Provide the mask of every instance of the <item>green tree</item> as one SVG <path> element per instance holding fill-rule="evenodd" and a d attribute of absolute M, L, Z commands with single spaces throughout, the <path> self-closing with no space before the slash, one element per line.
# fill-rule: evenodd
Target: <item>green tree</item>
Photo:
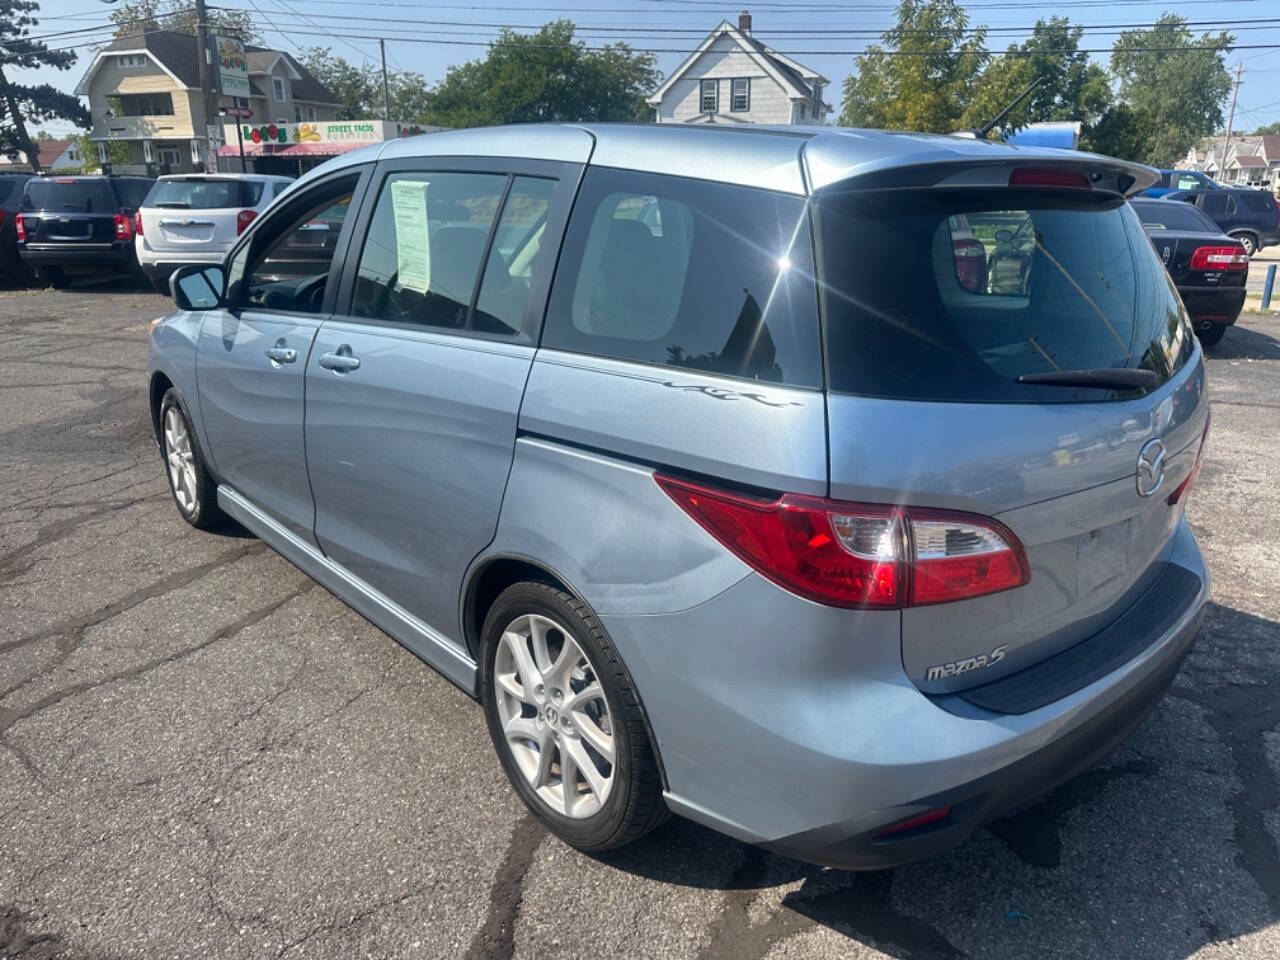
<path fill-rule="evenodd" d="M 1084 29 L 1071 25 L 1066 16 L 1037 21 L 1031 37 L 1020 43 L 1011 44 L 1005 54 L 991 60 L 979 79 L 976 90 L 962 119 L 962 126 L 970 128 L 979 127 L 993 119 L 1035 81 L 1040 83 L 1001 123 L 1002 128 L 1016 130 L 1031 123 L 1057 121 L 1082 121 L 1085 139 L 1109 107 L 1112 99 L 1110 83 L 1106 72 L 1078 48 Z"/>
<path fill-rule="evenodd" d="M 483 57 L 450 69 L 442 82 L 425 96 L 425 112 L 419 122 L 454 127 L 541 121 L 627 121 L 647 118 L 649 112 L 644 100 L 658 85 L 659 75 L 654 54 L 634 52 L 623 42 L 594 51 L 575 39 L 572 21 L 560 20 L 545 24 L 536 34 L 524 35 L 505 29 Z"/>
<path fill-rule="evenodd" d="M 1253 131 L 1253 135 L 1280 134 L 1280 121 L 1276 121 L 1271 123 L 1260 126 Z"/>
<path fill-rule="evenodd" d="M 194 3 L 189 0 L 126 0 L 111 11 L 110 18 L 115 25 L 114 36 L 121 37 L 137 35 L 149 30 L 163 29 L 196 36 L 197 18 Z M 207 21 L 215 32 L 238 36 L 247 43 L 261 42 L 261 34 L 249 10 L 211 7 L 207 9 Z"/>
<path fill-rule="evenodd" d="M 1127 125 L 1118 121 L 1105 124 L 1105 133 L 1100 129 L 1094 143 L 1095 148 L 1110 154 L 1164 166 L 1183 156 L 1195 141 L 1222 128 L 1224 107 L 1232 83 L 1223 61 L 1235 39 L 1228 33 L 1193 35 L 1183 17 L 1166 12 L 1152 28 L 1126 31 L 1116 39 L 1111 58 L 1111 70 L 1118 83 L 1119 98 L 1132 114 Z M 1144 134 L 1139 142 L 1133 141 L 1132 124 Z"/>
<path fill-rule="evenodd" d="M 365 119 L 382 116 L 384 107 L 381 70 L 373 64 L 353 65 L 326 47 L 313 47 L 301 53 L 299 60 L 313 76 L 335 95 L 339 103 L 337 120 Z M 420 122 L 427 109 L 428 92 L 425 79 L 417 72 L 388 72 L 388 98 L 390 102 L 390 120 Z"/>
<path fill-rule="evenodd" d="M 984 50 L 986 33 L 983 27 L 969 31 L 967 14 L 955 0 L 903 0 L 897 8 L 897 24 L 882 35 L 883 45 L 869 45 L 867 52 L 855 58 L 855 71 L 845 81 L 843 106 L 840 121 L 841 125 L 950 133 L 959 127 L 973 98 L 973 94 L 988 57 Z"/>
<path fill-rule="evenodd" d="M 23 85 L 9 82 L 4 71 L 9 68 L 28 69 L 50 66 L 60 70 L 68 70 L 77 61 L 75 52 L 50 50 L 44 43 L 30 39 L 27 32 L 39 23 L 34 14 L 40 5 L 34 0 L 0 0 L 0 89 L 5 122 L 0 125 L 0 153 L 11 158 L 24 154 L 33 170 L 39 172 L 38 148 L 27 132 L 27 121 L 39 123 L 54 119 L 69 121 L 79 126 L 89 127 L 91 119 L 77 97 L 61 92 L 49 84 Z"/>

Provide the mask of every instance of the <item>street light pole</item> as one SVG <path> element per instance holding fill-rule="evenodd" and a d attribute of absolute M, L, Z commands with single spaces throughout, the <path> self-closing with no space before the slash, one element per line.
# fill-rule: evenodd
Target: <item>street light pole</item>
<path fill-rule="evenodd" d="M 1227 126 L 1220 171 L 1225 181 L 1225 167 L 1232 139 L 1232 130 L 1239 86 L 1241 82 L 1241 71 L 1242 63 L 1238 62 Z"/>
<path fill-rule="evenodd" d="M 388 78 L 386 62 L 385 43 L 385 39 L 379 38 L 380 47 L 384 108 L 383 121 L 389 121 L 390 117 L 389 94 Z"/>
<path fill-rule="evenodd" d="M 194 4 L 197 18 L 198 75 L 201 90 L 205 129 L 206 158 L 205 163 L 206 170 L 213 164 L 216 171 L 216 159 L 208 156 L 209 150 L 208 126 L 214 122 L 218 114 L 217 92 L 214 88 L 210 59 L 207 15 L 205 0 L 195 0 Z"/>

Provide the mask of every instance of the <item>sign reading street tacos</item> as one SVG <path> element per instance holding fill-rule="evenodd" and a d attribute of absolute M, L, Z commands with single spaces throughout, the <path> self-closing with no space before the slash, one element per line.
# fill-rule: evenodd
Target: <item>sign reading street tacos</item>
<path fill-rule="evenodd" d="M 241 124 L 241 136 L 245 142 L 285 145 L 298 144 L 311 144 L 354 145 L 380 143 L 415 133 L 434 131 L 443 128 L 414 126 L 378 120 L 365 121 L 341 121 L 323 122 Z M 234 139 L 234 128 L 229 126 L 230 139 Z"/>

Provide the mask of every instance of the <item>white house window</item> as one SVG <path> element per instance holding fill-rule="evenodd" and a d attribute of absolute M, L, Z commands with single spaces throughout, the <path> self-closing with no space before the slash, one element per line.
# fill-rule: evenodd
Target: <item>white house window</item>
<path fill-rule="evenodd" d="M 703 113 L 718 113 L 718 81 L 714 79 L 703 79 L 700 83 L 700 97 L 701 105 L 699 110 Z"/>
<path fill-rule="evenodd" d="M 750 78 L 738 78 L 732 80 L 732 89 L 731 112 L 745 112 L 750 110 Z"/>
<path fill-rule="evenodd" d="M 295 104 L 294 109 L 294 114 L 295 122 L 302 122 L 303 118 L 303 112 L 301 107 Z"/>
<path fill-rule="evenodd" d="M 125 54 L 117 57 L 118 66 L 123 68 L 142 67 L 147 65 L 147 59 L 145 54 Z"/>
<path fill-rule="evenodd" d="M 307 117 L 308 121 L 316 121 L 316 112 L 314 106 L 307 106 Z"/>
<path fill-rule="evenodd" d="M 175 147 L 167 146 L 163 146 L 158 148 L 156 152 L 158 160 L 161 165 L 167 164 L 172 166 L 176 166 L 180 164 L 180 151 Z"/>
<path fill-rule="evenodd" d="M 806 108 L 804 104 L 801 104 L 799 108 L 799 119 L 802 121 L 806 119 Z"/>
<path fill-rule="evenodd" d="M 280 102 L 284 102 L 286 98 L 286 91 L 284 79 L 279 77 L 272 77 L 274 97 L 275 101 Z"/>

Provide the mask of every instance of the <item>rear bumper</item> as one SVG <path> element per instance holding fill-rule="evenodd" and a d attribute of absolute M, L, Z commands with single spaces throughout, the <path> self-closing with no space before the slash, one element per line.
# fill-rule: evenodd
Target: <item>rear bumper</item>
<path fill-rule="evenodd" d="M 150 279 L 167 277 L 181 267 L 192 265 L 222 265 L 230 248 L 219 248 L 212 245 L 191 245 L 192 249 L 164 250 L 156 250 L 151 247 L 146 235 L 136 238 L 136 254 L 138 262 Z"/>
<path fill-rule="evenodd" d="M 1186 521 L 1181 522 L 1167 560 L 1193 575 L 1181 612 L 1158 638 L 1114 670 L 1053 702 L 1019 715 L 945 709 L 919 691 L 903 673 L 897 617 L 834 611 L 795 598 L 753 575 L 694 609 L 670 616 L 601 617 L 636 681 L 661 753 L 672 810 L 720 831 L 798 859 L 846 869 L 881 869 L 931 855 L 963 842 L 977 827 L 1044 794 L 1100 759 L 1139 724 L 1166 691 L 1198 632 L 1209 587 L 1208 573 Z M 881 839 L 885 828 L 943 806 L 952 807 L 946 819 Z"/>
<path fill-rule="evenodd" d="M 1245 286 L 1224 288 L 1220 287 L 1178 287 L 1178 291 L 1194 325 L 1198 325 L 1202 322 L 1201 318 L 1227 318 L 1209 320 L 1216 324 L 1234 324 L 1243 308 L 1246 295 Z"/>
<path fill-rule="evenodd" d="M 19 247 L 20 257 L 31 267 L 81 267 L 93 270 L 128 270 L 135 262 L 132 244 L 71 243 L 41 244 L 28 243 Z"/>

